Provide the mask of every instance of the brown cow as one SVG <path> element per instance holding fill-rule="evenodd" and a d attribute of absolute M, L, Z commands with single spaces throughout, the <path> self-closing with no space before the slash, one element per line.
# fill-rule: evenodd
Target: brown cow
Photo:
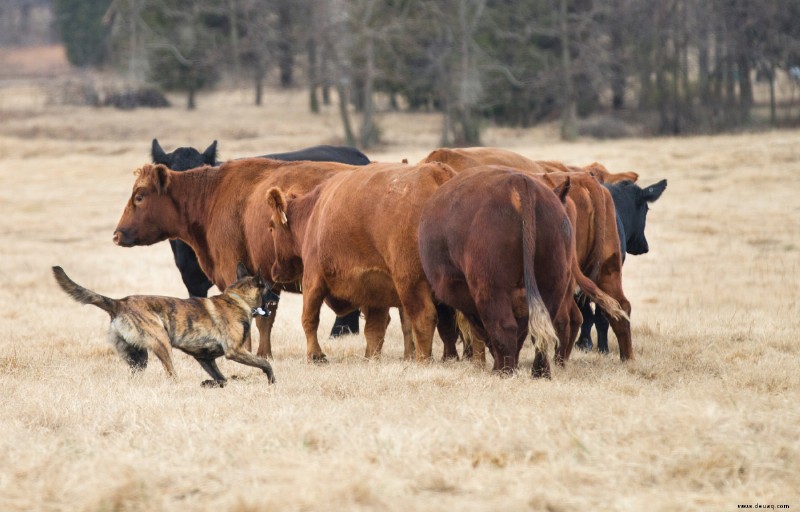
<path fill-rule="evenodd" d="M 618 175 L 609 174 L 601 164 L 592 164 L 583 169 L 547 161 L 533 161 L 515 153 L 497 148 L 473 148 L 451 149 L 441 148 L 430 153 L 426 160 L 445 161 L 458 172 L 479 165 L 499 164 L 514 168 L 554 187 L 562 184 L 567 176 L 571 176 L 569 200 L 566 205 L 568 213 L 574 208 L 575 213 L 570 215 L 576 234 L 576 248 L 579 265 L 582 271 L 604 291 L 618 302 L 627 315 L 609 321 L 618 339 L 621 360 L 634 358 L 629 319 L 631 308 L 622 288 L 621 273 L 622 257 L 616 223 L 616 214 L 610 193 L 595 179 L 599 177 L 613 181 L 624 174 Z M 560 339 L 557 361 L 562 362 L 568 359 L 577 334 L 581 316 L 577 308 L 570 306 L 568 311 L 563 311 L 556 322 Z M 476 357 L 481 357 L 482 351 L 478 345 Z M 561 172 L 565 169 L 571 171 L 577 168 L 582 172 Z"/>
<path fill-rule="evenodd" d="M 303 293 L 302 323 L 307 339 L 309 356 L 320 350 L 317 338 L 320 305 L 325 297 L 338 314 L 359 306 L 365 315 L 366 358 L 379 355 L 388 321 L 389 307 L 401 307 L 411 324 L 418 360 L 429 360 L 437 313 L 432 292 L 423 272 L 419 258 L 417 232 L 422 207 L 435 190 L 455 174 L 450 167 L 439 163 L 416 166 L 386 163 L 384 168 L 373 170 L 368 167 L 332 177 L 308 194 L 295 198 L 279 188 L 271 188 L 266 199 L 274 212 L 270 223 L 277 255 L 272 270 L 272 278 L 278 282 L 292 282 L 302 275 Z M 455 346 L 454 329 L 450 343 Z M 406 344 L 406 358 L 411 355 Z"/>
<path fill-rule="evenodd" d="M 537 173 L 562 172 L 586 172 L 594 176 L 602 183 L 615 183 L 626 180 L 635 182 L 638 178 L 638 174 L 634 172 L 610 173 L 603 165 L 596 162 L 582 167 L 570 166 L 554 161 L 535 161 L 514 152 L 504 149 L 488 147 L 471 147 L 469 148 L 440 148 L 433 151 L 420 162 L 439 162 L 446 163 L 452 167 L 458 172 L 465 169 L 479 165 L 502 165 L 525 171 Z"/>
<path fill-rule="evenodd" d="M 422 265 L 437 299 L 464 313 L 480 336 L 486 339 L 494 357 L 494 370 L 508 372 L 516 368 L 520 351 L 527 332 L 534 338 L 535 356 L 532 372 L 534 376 L 551 376 L 547 351 L 559 341 L 551 321 L 572 304 L 572 285 L 575 281 L 584 291 L 620 314 L 618 304 L 600 291 L 577 267 L 574 232 L 562 202 L 570 186 L 567 180 L 557 191 L 560 198 L 546 185 L 512 169 L 498 166 L 481 166 L 464 171 L 443 185 L 431 197 L 423 211 L 419 226 L 419 246 Z"/>
<path fill-rule="evenodd" d="M 274 246 L 266 225 L 271 213 L 264 199 L 268 189 L 277 185 L 288 193 L 302 194 L 337 173 L 360 167 L 328 162 L 286 162 L 260 158 L 229 161 L 218 167 L 204 167 L 184 172 L 173 172 L 163 165 L 146 165 L 138 170 L 132 193 L 114 233 L 114 243 L 126 247 L 152 244 L 170 238 L 181 239 L 190 245 L 197 255 L 202 269 L 220 290 L 236 280 L 237 262 L 242 261 L 252 271 L 269 277 L 274 258 Z M 268 317 L 257 317 L 260 339 L 258 356 L 271 357 L 271 332 L 277 305 L 273 304 L 270 308 L 273 314 Z"/>

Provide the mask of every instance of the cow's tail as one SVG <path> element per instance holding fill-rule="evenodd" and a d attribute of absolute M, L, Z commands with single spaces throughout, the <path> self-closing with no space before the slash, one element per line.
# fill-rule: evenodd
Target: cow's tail
<path fill-rule="evenodd" d="M 534 346 L 537 352 L 541 352 L 546 359 L 551 347 L 558 346 L 558 339 L 550 315 L 539 292 L 534 273 L 535 247 L 535 214 L 529 182 L 530 178 L 524 177 L 525 189 L 520 191 L 521 204 L 522 232 L 522 246 L 524 285 L 528 309 L 528 324 L 529 334 L 533 339 Z"/>
<path fill-rule="evenodd" d="M 577 257 L 573 250 L 572 261 L 572 270 L 573 276 L 578 286 L 587 297 L 601 307 L 608 315 L 617 320 L 622 319 L 629 320 L 629 316 L 620 306 L 617 300 L 603 292 L 598 286 L 582 273 L 577 261 Z"/>
<path fill-rule="evenodd" d="M 53 266 L 52 270 L 55 278 L 60 287 L 71 297 L 78 302 L 82 304 L 90 304 L 98 307 L 109 313 L 112 317 L 116 315 L 118 308 L 118 301 L 98 294 L 79 285 L 70 279 L 60 266 Z"/>
<path fill-rule="evenodd" d="M 606 242 L 606 226 L 605 219 L 607 214 L 608 204 L 606 197 L 603 193 L 606 190 L 598 183 L 593 183 L 594 186 L 589 187 L 590 200 L 593 207 L 592 215 L 594 236 L 593 241 L 588 260 L 592 264 L 587 277 L 595 283 L 599 276 L 603 253 L 603 249 Z"/>

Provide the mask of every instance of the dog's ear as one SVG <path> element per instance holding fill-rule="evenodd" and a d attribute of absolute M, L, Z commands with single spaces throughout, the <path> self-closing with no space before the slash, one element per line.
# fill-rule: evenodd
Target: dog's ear
<path fill-rule="evenodd" d="M 279 224 L 288 227 L 288 219 L 286 213 L 287 206 L 286 197 L 280 189 L 273 187 L 267 192 L 267 200 L 268 204 L 272 209 L 274 213 L 273 217 L 273 221 L 276 226 Z"/>
<path fill-rule="evenodd" d="M 246 266 L 240 261 L 239 261 L 237 265 L 236 276 L 237 280 L 243 279 L 244 277 L 248 277 L 250 274 Z"/>

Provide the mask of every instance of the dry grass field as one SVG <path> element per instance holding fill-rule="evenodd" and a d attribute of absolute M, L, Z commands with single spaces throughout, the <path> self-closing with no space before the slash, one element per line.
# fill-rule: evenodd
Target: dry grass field
<path fill-rule="evenodd" d="M 56 287 L 49 268 L 58 263 L 78 282 L 106 295 L 185 294 L 167 244 L 125 250 L 112 244 L 111 235 L 133 184 L 132 170 L 147 161 L 150 142 L 155 135 L 169 151 L 178 145 L 205 146 L 217 138 L 223 159 L 291 149 L 339 141 L 340 125 L 334 108 L 316 117 L 307 113 L 304 92 L 270 92 L 263 108 L 250 107 L 250 90 L 201 96 L 195 112 L 180 109 L 123 111 L 48 105 L 36 87 L 8 84 L 0 92 L 0 428 L 0 510 L 164 511 L 181 510 L 519 510 L 732 511 L 743 505 L 800 505 L 800 131 L 787 131 L 708 137 L 559 142 L 555 126 L 528 130 L 487 128 L 484 141 L 533 157 L 581 164 L 599 160 L 613 170 L 637 170 L 644 184 L 668 177 L 669 188 L 651 210 L 648 228 L 651 254 L 627 259 L 624 284 L 633 309 L 635 361 L 620 363 L 612 337 L 610 356 L 579 353 L 548 382 L 530 379 L 531 350 L 525 349 L 520 374 L 504 379 L 465 363 L 416 364 L 402 361 L 402 338 L 395 316 L 380 361 L 363 360 L 363 337 L 324 341 L 330 365 L 306 365 L 299 296 L 286 296 L 280 307 L 273 346 L 277 384 L 270 387 L 259 370 L 221 361 L 222 372 L 241 377 L 222 389 L 201 389 L 205 375 L 195 361 L 176 351 L 177 382 L 170 381 L 154 357 L 147 371 L 133 377 L 104 340 L 109 317 L 97 308 L 78 306 Z M 388 145 L 368 155 L 377 161 L 419 160 L 438 143 L 438 115 L 385 114 L 380 121 Z M 320 330 L 329 331 L 334 316 L 326 309 Z"/>

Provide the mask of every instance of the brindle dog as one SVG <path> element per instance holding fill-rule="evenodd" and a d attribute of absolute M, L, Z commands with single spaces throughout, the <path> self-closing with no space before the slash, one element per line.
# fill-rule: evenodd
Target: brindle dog
<path fill-rule="evenodd" d="M 260 276 L 249 276 L 244 264 L 238 263 L 237 280 L 220 295 L 209 298 L 180 299 L 160 296 L 130 296 L 118 300 L 105 297 L 80 286 L 68 278 L 62 268 L 57 266 L 52 268 L 56 280 L 63 290 L 79 303 L 95 305 L 110 314 L 111 319 L 108 340 L 135 372 L 147 366 L 149 348 L 159 358 L 170 378 L 175 376 L 170 348 L 175 347 L 194 357 L 213 380 L 203 381 L 202 385 L 208 387 L 224 387 L 226 380 L 215 363 L 216 358 L 223 356 L 239 363 L 260 368 L 267 376 L 270 383 L 275 383 L 273 371 L 269 362 L 264 358 L 253 355 L 243 348 L 250 335 L 251 321 L 254 314 L 264 314 L 261 308 L 268 286 Z"/>

